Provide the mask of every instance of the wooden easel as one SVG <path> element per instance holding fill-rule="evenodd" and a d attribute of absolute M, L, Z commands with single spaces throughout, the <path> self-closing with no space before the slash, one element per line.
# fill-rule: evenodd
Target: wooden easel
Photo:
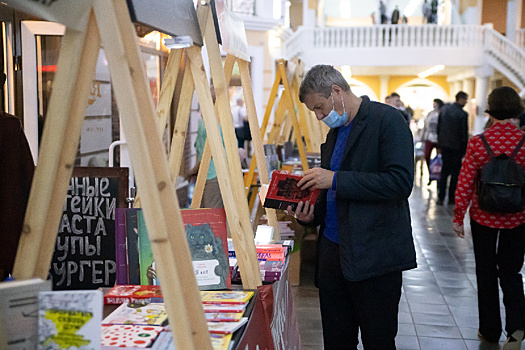
<path fill-rule="evenodd" d="M 94 0 L 89 20 L 83 30 L 67 29 L 62 41 L 54 89 L 51 95 L 38 165 L 36 169 L 13 273 L 15 278 L 21 280 L 34 277 L 47 278 L 68 183 L 72 172 L 90 87 L 94 74 L 100 43 L 104 46 L 116 98 L 122 117 L 122 125 L 127 136 L 137 181 L 141 189 L 144 214 L 157 267 L 157 272 L 163 282 L 163 294 L 177 349 L 212 349 L 208 331 L 194 274 L 180 210 L 168 169 L 168 164 L 159 134 L 155 127 L 155 113 L 137 43 L 135 30 L 131 22 L 125 0 Z M 220 142 L 218 126 L 212 115 L 213 108 L 205 78 L 198 70 L 203 68 L 199 48 L 193 47 L 188 50 L 192 59 L 192 72 L 201 75 L 196 83 L 199 94 L 205 102 L 205 117 L 210 139 L 215 143 Z M 225 164 L 225 156 L 221 146 L 214 156 Z M 260 278 L 258 270 L 256 276 Z"/>
<path fill-rule="evenodd" d="M 258 119 L 256 113 L 255 102 L 253 96 L 251 81 L 248 62 L 228 54 L 225 63 L 224 67 L 226 82 L 229 82 L 235 62 L 238 64 L 241 78 L 241 85 L 243 89 L 244 97 L 253 145 L 254 151 L 253 162 L 256 158 L 265 160 L 263 143 L 258 124 Z M 210 146 L 208 142 L 206 142 L 198 175 L 191 207 L 198 208 L 201 200 L 209 164 L 211 159 Z M 266 208 L 266 213 L 269 225 L 274 227 L 274 240 L 280 240 L 280 236 L 276 213 L 274 209 Z M 262 184 L 269 185 L 269 176 L 266 161 L 257 163 L 259 171 L 260 180 Z M 257 222 L 253 222 L 253 227 L 256 227 Z M 240 168 L 236 171 L 241 172 Z"/>
<path fill-rule="evenodd" d="M 200 28 L 205 38 L 216 95 L 215 110 L 203 64 L 201 50 L 196 46 L 184 49 L 188 67 L 181 70 L 182 49 L 170 51 L 156 114 L 160 134 L 166 121 L 179 71 L 183 73 L 182 86 L 172 140 L 169 162 L 170 171 L 172 179 L 176 179 L 180 171 L 192 97 L 195 88 L 200 103 L 207 132 L 207 139 L 204 154 L 207 154 L 208 162 L 202 161 L 199 171 L 200 180 L 194 191 L 194 198 L 191 208 L 200 207 L 200 201 L 208 169 L 210 156 L 213 156 L 222 197 L 241 273 L 244 289 L 255 289 L 262 284 L 248 209 L 243 190 L 242 174 L 231 113 L 225 74 L 222 67 L 220 54 L 209 0 L 199 2 L 197 13 Z M 215 114 L 219 117 L 224 137 L 224 148 Z"/>
<path fill-rule="evenodd" d="M 270 97 L 266 109 L 260 132 L 263 139 L 266 132 L 273 107 L 275 103 L 280 84 L 284 87 L 275 113 L 274 122 L 266 143 L 276 143 L 280 138 L 287 140 L 291 130 L 293 128 L 295 138 L 296 138 L 303 170 L 308 170 L 308 165 L 305 148 L 302 139 L 302 134 L 300 124 L 296 112 L 296 104 L 299 110 L 304 112 L 303 106 L 296 99 L 297 92 L 294 93 L 288 81 L 284 59 L 278 60 L 278 66 L 275 79 L 270 93 Z M 256 165 L 254 156 L 252 159 L 248 173 L 245 179 L 245 187 L 252 183 Z M 250 208 L 253 208 L 255 198 L 253 195 L 249 200 Z M 300 83 L 296 81 L 297 89 Z M 285 122 L 289 124 L 282 127 Z M 288 114 L 289 118 L 285 118 Z"/>

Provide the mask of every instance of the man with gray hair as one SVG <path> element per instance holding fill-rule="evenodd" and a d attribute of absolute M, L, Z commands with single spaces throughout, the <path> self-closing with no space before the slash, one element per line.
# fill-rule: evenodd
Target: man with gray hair
<path fill-rule="evenodd" d="M 307 170 L 298 185 L 301 189 L 312 188 L 322 189 L 315 206 L 300 202 L 295 212 L 288 206 L 288 214 L 294 214 L 299 223 L 306 226 L 320 226 L 316 274 L 316 281 L 319 291 L 325 349 L 356 349 L 359 342 L 358 335 L 360 330 L 364 349 L 395 349 L 395 340 L 398 324 L 398 308 L 401 295 L 402 271 L 417 267 L 412 234 L 408 198 L 412 189 L 414 173 L 413 140 L 409 127 L 396 109 L 381 103 L 373 102 L 366 96 L 359 97 L 353 94 L 347 82 L 337 70 L 327 65 L 316 65 L 307 72 L 300 87 L 299 98 L 316 116 L 330 127 L 325 143 L 321 146 L 321 167 Z"/>

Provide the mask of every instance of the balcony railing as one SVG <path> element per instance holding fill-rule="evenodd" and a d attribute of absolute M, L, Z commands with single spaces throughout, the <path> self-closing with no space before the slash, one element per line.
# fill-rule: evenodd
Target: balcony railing
<path fill-rule="evenodd" d="M 375 25 L 377 26 L 353 27 L 301 27 L 286 43 L 286 54 L 290 57 L 310 49 L 359 48 L 418 47 L 447 48 L 479 46 L 483 38 L 483 27 L 474 25 L 458 25 L 448 26 L 426 25 L 417 26 L 407 25 Z"/>
<path fill-rule="evenodd" d="M 517 46 L 523 48 L 521 49 L 525 49 L 525 28 L 522 29 L 517 31 L 516 36 L 516 42 Z"/>
<path fill-rule="evenodd" d="M 493 29 L 491 25 L 459 25 L 442 26 L 428 25 L 380 25 L 361 27 L 301 27 L 286 42 L 284 46 L 286 57 L 310 55 L 314 52 L 319 51 L 334 53 L 333 49 L 353 50 L 348 54 L 364 49 L 410 49 L 413 54 L 413 49 L 432 49 L 432 53 L 441 52 L 446 52 L 448 60 L 461 61 L 460 55 L 478 56 L 487 55 L 490 63 L 504 74 L 522 90 L 521 95 L 525 94 L 525 51 Z M 520 45 L 525 48 L 525 29 L 520 32 Z M 417 64 L 417 57 L 412 57 L 412 60 L 402 59 L 407 64 Z M 397 50 L 389 51 L 393 56 Z M 454 48 L 458 51 L 450 51 Z"/>

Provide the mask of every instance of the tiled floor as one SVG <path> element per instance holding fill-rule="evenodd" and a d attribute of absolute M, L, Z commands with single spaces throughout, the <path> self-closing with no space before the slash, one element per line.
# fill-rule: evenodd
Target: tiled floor
<path fill-rule="evenodd" d="M 400 304 L 398 335 L 396 339 L 397 348 L 407 350 L 415 349 L 430 350 L 445 349 L 449 350 L 464 349 L 500 349 L 506 337 L 503 333 L 499 345 L 483 343 L 477 338 L 478 319 L 475 274 L 475 266 L 470 229 L 466 226 L 467 235 L 465 239 L 458 238 L 452 231 L 452 206 L 435 206 L 436 184 L 427 187 L 425 175 L 421 181 L 418 177 L 410 200 L 413 230 L 417 254 L 418 268 L 403 273 L 403 293 Z M 313 285 L 313 242 L 306 242 L 303 248 L 303 261 L 301 275 L 301 286 L 293 288 L 295 306 L 304 350 L 323 349 L 321 324 L 317 289 Z"/>

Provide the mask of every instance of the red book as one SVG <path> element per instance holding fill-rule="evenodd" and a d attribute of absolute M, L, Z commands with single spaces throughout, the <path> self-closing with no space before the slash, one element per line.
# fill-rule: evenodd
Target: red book
<path fill-rule="evenodd" d="M 140 303 L 163 302 L 163 297 L 159 285 L 117 285 L 111 289 L 108 293 L 104 295 L 104 303 L 107 304 Z"/>
<path fill-rule="evenodd" d="M 283 171 L 273 171 L 271 180 L 265 197 L 263 206 L 267 208 L 281 209 L 286 210 L 289 205 L 295 210 L 299 202 L 309 201 L 310 204 L 314 204 L 319 194 L 319 189 L 306 189 L 302 190 L 297 187 L 297 183 L 303 176 L 291 174 Z"/>

